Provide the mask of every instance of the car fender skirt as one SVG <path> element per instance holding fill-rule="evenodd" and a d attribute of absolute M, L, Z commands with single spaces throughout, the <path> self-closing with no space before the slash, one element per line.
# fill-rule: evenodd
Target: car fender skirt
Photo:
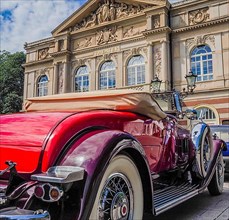
<path fill-rule="evenodd" d="M 84 168 L 85 172 L 85 183 L 82 200 L 81 199 L 80 217 L 77 219 L 88 219 L 94 202 L 99 185 L 102 179 L 104 173 L 110 162 L 112 158 L 119 154 L 127 154 L 135 163 L 139 170 L 142 179 L 144 193 L 144 197 L 147 193 L 147 204 L 144 208 L 149 211 L 152 211 L 152 183 L 151 178 L 150 171 L 144 150 L 143 149 L 139 142 L 134 139 L 134 137 L 127 133 L 117 130 L 97 130 L 88 133 L 76 140 L 71 146 L 68 151 L 62 159 L 58 162 L 57 166 L 75 166 Z"/>
<path fill-rule="evenodd" d="M 214 165 L 217 159 L 219 154 L 224 147 L 224 142 L 220 140 L 213 140 L 211 131 L 209 126 L 202 122 L 195 125 L 192 131 L 192 141 L 193 141 L 196 153 L 196 168 L 195 170 L 200 177 L 206 179 L 208 179 L 212 172 L 214 172 Z"/>

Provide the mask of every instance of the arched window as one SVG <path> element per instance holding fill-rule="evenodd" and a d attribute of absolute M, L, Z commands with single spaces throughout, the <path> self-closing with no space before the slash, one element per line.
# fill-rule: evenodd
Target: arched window
<path fill-rule="evenodd" d="M 214 111 L 207 107 L 198 107 L 200 108 L 196 108 L 197 113 L 197 117 L 198 119 L 201 118 L 205 123 L 210 124 L 217 124 L 217 119 L 215 114 Z"/>
<path fill-rule="evenodd" d="M 113 61 L 107 61 L 101 66 L 99 74 L 99 89 L 104 89 L 115 88 L 116 84 L 115 73 L 115 65 Z"/>
<path fill-rule="evenodd" d="M 129 61 L 127 67 L 127 85 L 134 85 L 141 84 L 145 83 L 145 62 L 144 57 L 140 55 L 135 55 L 137 56 L 133 56 Z"/>
<path fill-rule="evenodd" d="M 39 78 L 38 83 L 38 88 L 37 86 L 38 90 L 38 96 L 44 96 L 48 95 L 48 77 L 45 75 L 43 75 Z"/>
<path fill-rule="evenodd" d="M 213 78 L 213 67 L 212 56 L 212 52 L 209 46 L 205 45 L 201 45 L 203 46 L 198 46 L 194 48 L 191 54 L 191 68 L 193 73 L 197 74 L 197 81 L 201 81 L 212 80 Z"/>
<path fill-rule="evenodd" d="M 89 74 L 87 66 L 82 66 L 76 71 L 75 78 L 75 91 L 78 92 L 82 92 L 89 91 Z"/>

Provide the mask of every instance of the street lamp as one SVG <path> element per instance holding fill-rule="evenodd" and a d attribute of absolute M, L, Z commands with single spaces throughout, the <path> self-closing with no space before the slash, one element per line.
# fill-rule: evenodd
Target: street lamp
<path fill-rule="evenodd" d="M 185 88 L 183 90 L 182 94 L 184 97 L 188 95 L 188 94 L 192 94 L 196 86 L 196 81 L 197 75 L 195 74 L 190 70 L 191 71 L 187 74 L 186 74 L 185 78 L 187 82 L 187 92 Z M 151 87 L 154 93 L 160 93 L 160 89 L 162 81 L 162 80 L 159 79 L 158 76 L 154 76 L 156 77 L 152 80 L 151 81 Z M 175 91 L 173 88 L 172 91 Z M 170 91 L 166 91 L 164 92 L 168 92 Z"/>
<path fill-rule="evenodd" d="M 196 86 L 195 82 L 196 84 L 196 81 L 197 75 L 195 74 L 190 70 L 190 72 L 185 76 L 187 83 L 187 89 L 188 93 L 193 93 L 193 89 L 194 90 Z"/>
<path fill-rule="evenodd" d="M 153 90 L 153 92 L 160 92 L 160 89 L 162 80 L 159 79 L 157 75 L 156 75 L 154 79 L 152 80 L 151 81 L 151 86 Z"/>

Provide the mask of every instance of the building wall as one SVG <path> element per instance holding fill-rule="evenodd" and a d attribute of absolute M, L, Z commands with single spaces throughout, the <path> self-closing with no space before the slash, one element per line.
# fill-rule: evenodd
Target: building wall
<path fill-rule="evenodd" d="M 167 0 L 144 1 L 140 3 L 136 0 L 130 1 L 107 1 L 89 0 L 86 4 L 52 31 L 52 37 L 35 42 L 26 45 L 27 59 L 25 66 L 25 80 L 24 99 L 38 95 L 38 81 L 43 74 L 48 76 L 48 95 L 70 92 L 75 92 L 75 74 L 79 67 L 86 65 L 89 71 L 89 91 L 99 90 L 99 71 L 102 64 L 106 61 L 111 60 L 115 63 L 116 81 L 116 88 L 133 87 L 137 89 L 151 91 L 150 82 L 157 75 L 162 81 L 162 90 L 170 90 L 174 88 L 181 91 L 187 86 L 185 76 L 190 70 L 190 58 L 192 50 L 196 47 L 202 45 L 207 45 L 212 49 L 213 63 L 213 79 L 204 81 L 198 82 L 194 93 L 183 100 L 186 108 L 195 108 L 206 107 L 214 111 L 216 118 L 210 123 L 221 123 L 229 118 L 228 94 L 229 82 L 229 69 L 228 65 L 229 55 L 229 30 L 228 26 L 229 16 L 229 4 L 227 0 L 186 0 L 170 5 Z M 145 59 L 145 84 L 133 86 L 127 86 L 127 62 L 135 55 L 142 55 Z M 102 14 L 101 9 L 109 9 L 109 14 Z"/>

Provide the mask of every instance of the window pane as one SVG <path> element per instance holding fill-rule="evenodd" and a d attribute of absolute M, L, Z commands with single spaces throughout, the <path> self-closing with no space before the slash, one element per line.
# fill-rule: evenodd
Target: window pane
<path fill-rule="evenodd" d="M 213 78 L 213 74 L 212 76 L 213 71 L 212 64 L 212 56 L 210 47 L 206 45 L 200 45 L 202 46 L 198 46 L 193 50 L 190 60 L 191 58 L 191 68 L 193 72 L 194 73 L 198 75 L 197 81 L 201 81 L 212 80 Z"/>
<path fill-rule="evenodd" d="M 38 96 L 44 96 L 48 95 L 48 77 L 45 75 L 44 75 L 39 78 L 37 87 L 38 89 L 38 93 L 37 91 Z"/>
<path fill-rule="evenodd" d="M 113 61 L 107 61 L 101 66 L 100 73 L 100 78 L 99 89 L 104 89 L 115 88 L 116 84 L 115 77 L 115 65 Z"/>
<path fill-rule="evenodd" d="M 129 60 L 127 68 L 127 85 L 135 85 L 145 83 L 145 61 L 143 56 L 139 55 L 135 56 L 134 56 Z"/>

